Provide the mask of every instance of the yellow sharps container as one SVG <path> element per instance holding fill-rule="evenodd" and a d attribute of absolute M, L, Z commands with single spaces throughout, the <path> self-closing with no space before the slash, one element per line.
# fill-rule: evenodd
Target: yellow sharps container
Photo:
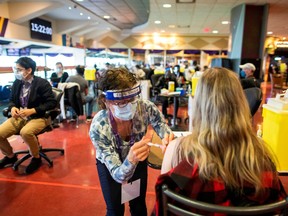
<path fill-rule="evenodd" d="M 288 135 L 287 137 L 288 131 L 288 110 L 284 110 L 278 109 L 266 104 L 264 104 L 262 113 L 263 119 L 263 139 L 270 147 L 273 151 L 277 157 L 279 164 L 277 164 L 277 170 L 281 172 L 288 172 Z"/>

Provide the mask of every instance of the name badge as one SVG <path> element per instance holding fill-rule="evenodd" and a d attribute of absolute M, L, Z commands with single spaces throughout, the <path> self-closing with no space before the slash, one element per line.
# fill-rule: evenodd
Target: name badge
<path fill-rule="evenodd" d="M 121 204 L 126 203 L 124 202 L 129 202 L 129 201 L 134 199 L 140 196 L 140 179 L 124 184 L 122 184 L 121 197 Z"/>

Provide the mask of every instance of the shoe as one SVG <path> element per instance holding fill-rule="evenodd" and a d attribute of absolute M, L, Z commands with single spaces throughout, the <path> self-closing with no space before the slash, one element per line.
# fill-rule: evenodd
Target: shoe
<path fill-rule="evenodd" d="M 6 156 L 2 159 L 0 161 L 0 169 L 11 166 L 13 166 L 13 165 L 18 159 L 17 160 L 17 156 L 16 154 L 11 158 L 10 158 Z"/>
<path fill-rule="evenodd" d="M 92 117 L 91 116 L 87 116 L 86 121 L 87 122 L 91 122 L 92 121 Z"/>
<path fill-rule="evenodd" d="M 30 174 L 36 171 L 37 170 L 38 170 L 42 163 L 41 158 L 42 157 L 37 158 L 33 157 L 30 162 L 28 166 L 26 168 L 25 172 L 26 174 Z"/>

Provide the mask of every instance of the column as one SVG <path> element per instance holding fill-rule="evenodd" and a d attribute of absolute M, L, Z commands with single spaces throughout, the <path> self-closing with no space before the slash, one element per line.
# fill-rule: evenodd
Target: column
<path fill-rule="evenodd" d="M 266 36 L 269 6 L 268 4 L 262 5 L 252 5 L 242 4 L 233 8 L 231 12 L 230 39 L 230 44 L 229 51 L 228 55 L 232 62 L 233 66 L 233 70 L 236 72 L 240 72 L 239 65 L 244 64 L 249 62 L 254 64 L 256 68 L 255 74 L 254 74 L 256 78 L 262 78 L 263 74 L 262 67 L 263 58 L 264 54 L 264 45 Z"/>

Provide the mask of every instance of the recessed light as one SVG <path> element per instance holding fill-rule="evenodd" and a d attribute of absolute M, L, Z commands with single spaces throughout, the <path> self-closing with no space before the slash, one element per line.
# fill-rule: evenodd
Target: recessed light
<path fill-rule="evenodd" d="M 157 20 L 153 23 L 157 24 L 161 24 L 161 21 Z"/>
<path fill-rule="evenodd" d="M 103 18 L 105 19 L 109 19 L 111 17 L 107 15 L 104 15 Z"/>
<path fill-rule="evenodd" d="M 171 4 L 163 4 L 163 7 L 166 8 L 171 8 Z"/>
<path fill-rule="evenodd" d="M 91 17 L 90 16 L 87 17 L 90 21 Z"/>
<path fill-rule="evenodd" d="M 221 23 L 225 25 L 229 24 L 229 21 L 222 21 Z"/>
<path fill-rule="evenodd" d="M 274 34 L 272 33 L 274 32 L 270 31 L 266 33 L 269 35 Z"/>
<path fill-rule="evenodd" d="M 69 10 L 73 9 L 71 8 L 73 7 L 68 7 Z"/>
<path fill-rule="evenodd" d="M 177 26 L 173 25 L 170 25 L 167 27 L 171 28 L 175 28 Z"/>
<path fill-rule="evenodd" d="M 286 37 L 283 37 L 282 40 L 286 40 Z"/>
<path fill-rule="evenodd" d="M 162 33 L 166 32 L 164 31 L 166 30 L 161 30 Z"/>
<path fill-rule="evenodd" d="M 213 30 L 212 32 L 213 34 L 217 34 L 219 32 L 217 30 Z"/>
<path fill-rule="evenodd" d="M 83 14 L 81 11 L 80 15 L 82 16 Z"/>

